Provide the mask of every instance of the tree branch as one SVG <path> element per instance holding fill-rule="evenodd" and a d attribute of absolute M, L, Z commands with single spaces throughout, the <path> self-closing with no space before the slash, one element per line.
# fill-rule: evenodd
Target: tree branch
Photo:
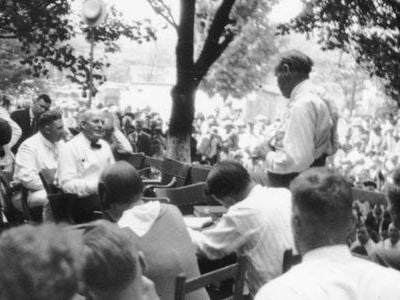
<path fill-rule="evenodd" d="M 218 9 L 213 20 L 209 30 L 207 38 L 204 44 L 203 48 L 195 65 L 195 69 L 197 73 L 196 79 L 200 82 L 203 77 L 207 72 L 210 67 L 220 56 L 232 41 L 235 35 L 231 30 L 225 35 L 224 39 L 221 43 L 220 40 L 225 30 L 225 26 L 232 23 L 232 21 L 229 17 L 230 13 L 235 2 L 235 0 L 224 0 Z"/>
<path fill-rule="evenodd" d="M 163 0 L 149 0 L 147 1 L 156 14 L 160 15 L 162 18 L 176 30 L 178 30 L 178 25 L 174 17 L 170 8 L 165 4 Z M 157 3 L 154 2 L 156 1 Z"/>

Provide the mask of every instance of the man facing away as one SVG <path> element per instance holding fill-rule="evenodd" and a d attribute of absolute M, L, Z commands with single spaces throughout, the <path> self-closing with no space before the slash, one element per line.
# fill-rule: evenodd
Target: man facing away
<path fill-rule="evenodd" d="M 253 296 L 262 285 L 281 274 L 284 251 L 294 247 L 290 224 L 291 198 L 290 193 L 287 189 L 263 187 L 254 183 L 245 168 L 237 162 L 229 161 L 222 161 L 214 166 L 207 178 L 207 189 L 219 202 L 229 209 L 214 227 L 201 232 L 190 231 L 192 239 L 197 249 L 197 253 L 212 259 L 217 259 L 233 253 L 247 257 L 247 283 Z"/>
<path fill-rule="evenodd" d="M 304 299 L 336 299 L 340 300 L 353 299 L 362 300 L 377 299 L 394 300 L 400 298 L 400 274 L 396 271 L 385 268 L 364 259 L 352 256 L 346 244 L 346 237 L 353 227 L 352 206 L 353 200 L 351 186 L 343 176 L 331 170 L 320 168 L 313 168 L 299 175 L 291 184 L 293 208 L 292 215 L 292 226 L 296 246 L 303 258 L 303 262 L 295 266 L 285 274 L 265 285 L 256 296 L 256 300 L 285 299 L 289 300 Z"/>
<path fill-rule="evenodd" d="M 22 110 L 17 110 L 11 113 L 11 118 L 18 124 L 22 131 L 22 135 L 18 142 L 14 146 L 12 149 L 13 152 L 16 153 L 21 143 L 26 139 L 34 134 L 39 130 L 37 125 L 38 119 L 42 113 L 49 110 L 51 105 L 51 98 L 46 94 L 41 94 L 34 100 L 31 108 L 21 109 Z"/>
<path fill-rule="evenodd" d="M 47 174 L 51 177 L 50 180 L 54 180 L 54 176 L 57 170 L 60 149 L 64 143 L 62 140 L 64 133 L 64 128 L 61 114 L 55 111 L 48 111 L 39 116 L 38 123 L 39 132 L 24 141 L 19 148 L 16 157 L 16 162 L 15 166 L 14 179 L 22 184 L 28 191 L 28 204 L 30 207 L 43 206 L 43 220 L 46 221 L 52 220 L 51 211 L 45 190 L 39 175 L 41 171 L 43 175 Z"/>
<path fill-rule="evenodd" d="M 326 157 L 335 153 L 338 144 L 336 125 L 338 116 L 336 111 L 331 103 L 322 99 L 317 94 L 316 89 L 311 83 L 309 79 L 309 75 L 312 69 L 313 63 L 311 59 L 300 51 L 294 50 L 290 50 L 283 53 L 275 70 L 278 85 L 284 97 L 289 99 L 289 103 L 288 116 L 283 123 L 277 132 L 283 130 L 284 134 L 282 143 L 284 145 L 269 145 L 269 139 L 265 142 L 266 150 L 266 165 L 271 186 L 281 186 L 288 187 L 291 180 L 301 172 L 307 169 L 311 166 L 325 166 L 325 161 Z M 275 138 L 272 136 L 271 141 Z"/>
<path fill-rule="evenodd" d="M 83 269 L 83 274 L 84 280 L 88 288 L 92 300 L 106 300 L 110 299 L 117 300 L 159 300 L 153 282 L 143 276 L 145 265 L 143 254 L 138 249 L 138 245 L 136 245 L 130 237 L 127 230 L 120 229 L 117 225 L 104 221 L 99 221 L 89 224 L 83 235 L 83 242 L 85 247 L 86 259 Z"/>
<path fill-rule="evenodd" d="M 61 150 L 59 162 L 59 182 L 63 192 L 77 194 L 80 198 L 72 212 L 74 220 L 79 223 L 91 221 L 97 218 L 95 211 L 102 209 L 97 194 L 97 187 L 100 176 L 104 168 L 114 163 L 114 158 L 110 146 L 102 139 L 104 124 L 104 117 L 101 112 L 94 110 L 89 110 L 80 115 L 80 126 L 81 132 L 65 144 Z"/>

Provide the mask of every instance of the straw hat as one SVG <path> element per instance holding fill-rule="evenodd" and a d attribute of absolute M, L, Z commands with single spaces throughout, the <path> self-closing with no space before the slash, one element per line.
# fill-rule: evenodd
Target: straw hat
<path fill-rule="evenodd" d="M 106 6 L 103 0 L 85 0 L 82 6 L 82 14 L 84 22 L 90 27 L 95 27 L 102 23 L 107 15 Z"/>

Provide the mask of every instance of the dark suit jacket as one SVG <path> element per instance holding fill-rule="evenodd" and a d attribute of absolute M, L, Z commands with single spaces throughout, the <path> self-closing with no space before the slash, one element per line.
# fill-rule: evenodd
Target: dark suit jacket
<path fill-rule="evenodd" d="M 11 113 L 11 117 L 20 127 L 22 131 L 22 134 L 18 142 L 14 145 L 12 149 L 13 153 L 16 153 L 21 143 L 29 137 L 33 135 L 35 132 L 34 128 L 32 128 L 31 123 L 29 112 L 29 109 L 20 109 L 22 110 L 17 110 Z"/>
<path fill-rule="evenodd" d="M 137 146 L 137 152 L 142 152 L 146 154 L 144 155 L 151 156 L 153 155 L 151 145 L 150 135 L 149 135 L 143 131 L 141 131 L 139 135 L 138 133 L 136 148 Z"/>

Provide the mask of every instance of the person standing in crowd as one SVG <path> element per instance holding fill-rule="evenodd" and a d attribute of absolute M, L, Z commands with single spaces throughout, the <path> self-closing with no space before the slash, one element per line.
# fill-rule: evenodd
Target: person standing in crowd
<path fill-rule="evenodd" d="M 237 162 L 229 161 L 223 161 L 216 164 L 209 174 L 206 181 L 208 192 L 223 205 L 228 207 L 228 211 L 222 217 L 212 228 L 206 229 L 201 232 L 190 230 L 191 237 L 199 255 L 203 255 L 211 259 L 217 259 L 233 253 L 246 256 L 247 262 L 247 283 L 253 296 L 262 285 L 278 276 L 282 273 L 283 254 L 285 250 L 294 249 L 294 244 L 290 226 L 291 198 L 289 190 L 281 188 L 270 188 L 257 185 L 251 180 L 249 174 L 245 168 Z"/>
<path fill-rule="evenodd" d="M 61 114 L 55 111 L 48 111 L 40 115 L 38 122 L 39 132 L 24 141 L 20 146 L 16 155 L 16 162 L 15 166 L 14 179 L 22 184 L 28 191 L 28 204 L 30 207 L 43 206 L 43 221 L 48 221 L 52 220 L 51 209 L 47 198 L 47 194 L 38 173 L 41 172 L 43 176 L 49 177 L 50 181 L 54 181 L 54 177 L 57 171 L 60 148 L 64 143 L 62 140 L 64 133 L 64 127 Z"/>
<path fill-rule="evenodd" d="M 16 153 L 21 143 L 29 137 L 36 133 L 38 131 L 37 124 L 38 119 L 43 112 L 49 110 L 52 102 L 50 97 L 46 94 L 41 94 L 33 101 L 33 105 L 29 108 L 18 110 L 11 113 L 11 118 L 18 124 L 22 131 L 22 136 L 14 146 L 12 149 L 13 153 Z"/>
<path fill-rule="evenodd" d="M 98 189 L 103 208 L 112 221 L 116 222 L 122 228 L 126 228 L 131 231 L 131 239 L 137 243 L 144 254 L 147 262 L 147 267 L 144 275 L 154 281 L 158 294 L 162 300 L 170 300 L 174 299 L 175 278 L 183 272 L 189 279 L 200 275 L 193 246 L 181 213 L 176 206 L 163 204 L 157 201 L 152 201 L 145 203 L 142 199 L 143 184 L 139 173 L 128 163 L 124 161 L 119 161 L 104 170 L 99 183 Z M 185 300 L 209 300 L 205 289 L 200 289 L 186 295 Z"/>
<path fill-rule="evenodd" d="M 102 140 L 104 126 L 105 122 L 103 114 L 99 111 L 95 110 L 88 110 L 80 115 L 80 126 L 81 132 L 69 141 L 61 148 L 59 160 L 59 183 L 62 189 L 66 193 L 70 193 L 77 194 L 80 198 L 72 212 L 76 223 L 87 222 L 97 218 L 94 211 L 102 209 L 97 195 L 97 187 L 100 176 L 103 170 L 115 161 L 110 147 L 106 141 Z"/>
<path fill-rule="evenodd" d="M 255 299 L 260 300 L 288 299 L 292 300 L 303 299 L 341 299 L 374 300 L 378 299 L 393 300 L 400 298 L 400 273 L 383 267 L 364 259 L 352 256 L 346 244 L 346 237 L 353 228 L 353 220 L 352 207 L 353 199 L 351 185 L 342 175 L 332 170 L 321 168 L 313 168 L 304 172 L 294 179 L 290 186 L 293 206 L 292 215 L 292 226 L 296 246 L 302 257 L 302 263 L 293 267 L 285 274 L 262 287 Z"/>
<path fill-rule="evenodd" d="M 59 300 L 64 300 L 83 299 L 77 295 L 79 286 L 79 282 L 84 253 L 81 240 L 78 234 L 69 230 L 49 224 L 39 226 L 25 225 L 8 230 L 3 233 L 0 238 L 0 268 L 3 270 L 0 274 L 0 300 L 42 300 L 46 299 Z"/>
<path fill-rule="evenodd" d="M 398 229 L 396 228 L 395 227 L 393 223 L 392 222 L 389 226 L 388 231 L 388 238 L 382 241 L 378 244 L 378 247 L 382 247 L 384 249 L 398 251 L 400 252 L 400 233 Z"/>
<path fill-rule="evenodd" d="M 284 131 L 283 144 L 283 148 L 275 147 L 269 143 L 274 137 L 269 138 L 265 143 L 266 159 L 266 165 L 271 186 L 281 186 L 288 187 L 291 180 L 296 177 L 299 173 L 313 166 L 324 166 L 326 157 L 335 153 L 338 146 L 337 125 L 337 117 L 333 104 L 326 101 L 317 95 L 316 89 L 311 83 L 309 79 L 309 75 L 312 69 L 313 61 L 308 56 L 297 50 L 290 50 L 283 53 L 275 70 L 276 75 L 279 87 L 284 97 L 289 99 L 289 107 L 288 116 L 282 125 Z"/>
<path fill-rule="evenodd" d="M 131 237 L 129 231 L 120 229 L 114 224 L 104 221 L 99 221 L 89 224 L 84 230 L 83 239 L 83 243 L 85 247 L 85 261 L 83 269 L 83 278 L 92 300 L 153 300 L 159 300 L 153 282 L 147 278 L 143 276 L 146 268 L 146 263 L 142 253 L 139 251 L 139 247 Z"/>

